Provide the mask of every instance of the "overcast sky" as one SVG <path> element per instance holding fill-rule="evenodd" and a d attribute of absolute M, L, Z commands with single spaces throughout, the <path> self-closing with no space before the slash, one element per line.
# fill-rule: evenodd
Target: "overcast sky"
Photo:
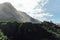
<path fill-rule="evenodd" d="M 48 21 L 52 20 L 52 21 L 56 23 L 60 23 L 60 18 L 59 20 L 60 16 L 60 10 L 59 12 L 60 8 L 60 5 L 59 7 L 60 3 L 60 0 L 0 0 L 0 3 L 9 2 L 18 10 L 26 12 L 26 13 L 32 17 L 37 19 L 41 21 L 47 20 Z"/>

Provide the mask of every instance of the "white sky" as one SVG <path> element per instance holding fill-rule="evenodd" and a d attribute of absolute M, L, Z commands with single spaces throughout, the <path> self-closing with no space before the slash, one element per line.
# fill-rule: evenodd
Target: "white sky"
<path fill-rule="evenodd" d="M 29 12 L 37 5 L 37 1 L 39 0 L 0 0 L 0 3 L 6 2 L 10 2 L 17 10 L 26 11 L 24 12 Z"/>
<path fill-rule="evenodd" d="M 49 1 L 47 0 L 0 0 L 0 3 L 6 2 L 10 2 L 17 10 L 23 11 L 30 15 L 32 17 L 42 21 L 45 20 L 46 20 L 48 19 L 43 17 L 48 16 L 50 16 L 48 17 L 54 16 L 48 13 L 45 13 L 46 8 L 45 10 L 44 7 L 44 5 Z M 39 4 L 38 5 L 38 3 L 39 3 Z M 39 13 L 38 14 L 38 12 L 39 12 Z M 34 15 L 34 13 L 35 13 L 35 14 Z"/>

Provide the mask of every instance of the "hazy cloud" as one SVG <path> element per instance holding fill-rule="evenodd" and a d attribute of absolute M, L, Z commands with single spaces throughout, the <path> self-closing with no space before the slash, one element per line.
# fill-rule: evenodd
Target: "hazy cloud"
<path fill-rule="evenodd" d="M 0 0 L 0 3 L 7 2 L 9 2 L 18 10 L 26 12 L 27 14 L 36 19 L 40 20 L 44 21 L 42 20 L 47 20 L 46 16 L 47 17 L 50 17 L 54 16 L 50 13 L 45 11 L 48 9 L 44 8 L 44 5 L 46 5 L 48 1 L 49 0 Z M 49 18 L 49 20 L 50 20 L 50 19 Z"/>
<path fill-rule="evenodd" d="M 44 5 L 46 5 L 48 1 L 49 0 L 39 0 L 41 1 L 37 1 L 37 4 L 33 9 L 30 14 L 31 17 L 32 15 L 32 17 L 37 19 L 41 21 L 47 20 L 45 21 L 53 20 L 51 19 L 47 19 L 47 17 L 51 17 L 54 16 L 50 13 L 46 11 L 48 9 L 44 8 Z"/>

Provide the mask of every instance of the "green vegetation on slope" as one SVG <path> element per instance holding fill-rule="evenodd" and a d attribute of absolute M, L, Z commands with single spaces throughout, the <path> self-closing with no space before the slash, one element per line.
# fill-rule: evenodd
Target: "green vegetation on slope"
<path fill-rule="evenodd" d="M 48 22 L 45 21 L 45 22 L 42 22 L 42 23 L 36 25 L 36 24 L 33 24 L 34 23 L 0 22 L 0 26 L 5 27 L 9 29 L 7 31 L 12 34 L 11 35 L 13 35 L 12 33 L 16 33 L 14 32 L 16 30 L 16 32 L 18 31 L 18 33 L 23 31 L 23 35 L 24 33 L 29 33 L 29 32 L 32 32 L 32 33 L 36 31 L 38 32 L 37 29 L 39 29 L 40 30 L 41 28 L 44 28 L 42 29 L 43 31 L 44 29 L 47 30 L 47 32 L 52 33 L 54 37 L 55 36 L 55 38 L 57 38 L 60 39 L 60 28 L 55 24 L 54 23 Z M 6 40 L 7 38 L 6 36 L 4 36 L 4 34 L 0 31 L 0 35 L 3 35 L 0 37 L 0 39 L 3 39 L 4 40 L 5 39 Z M 41 32 L 41 31 L 38 31 Z M 29 27 L 29 26 L 31 26 Z M 42 27 L 40 28 L 40 27 Z M 21 30 L 23 30 L 21 31 Z M 10 32 L 9 31 L 10 31 Z M 32 32 L 33 31 L 33 32 Z M 31 35 L 31 34 L 30 34 Z M 39 34 L 40 35 L 40 34 Z M 27 35 L 28 36 L 28 35 Z M 6 38 L 6 39 L 5 38 Z"/>
<path fill-rule="evenodd" d="M 8 40 L 7 37 L 7 35 L 6 37 L 0 29 L 0 40 Z"/>
<path fill-rule="evenodd" d="M 57 25 L 51 22 L 44 21 L 42 24 L 44 25 L 42 27 L 50 33 L 54 34 L 56 38 L 59 38 L 60 40 L 60 27 Z"/>

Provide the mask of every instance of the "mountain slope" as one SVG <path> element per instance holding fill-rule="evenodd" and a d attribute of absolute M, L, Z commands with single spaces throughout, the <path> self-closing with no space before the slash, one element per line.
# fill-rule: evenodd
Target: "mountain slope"
<path fill-rule="evenodd" d="M 18 11 L 9 3 L 7 1 L 6 3 L 0 4 L 0 21 L 12 21 L 25 22 L 29 22 L 36 23 L 40 23 L 40 21 L 38 21 L 38 20 L 31 17 L 24 12 Z"/>
<path fill-rule="evenodd" d="M 31 17 L 27 14 L 25 12 L 19 11 L 18 12 L 20 16 L 20 18 L 23 22 L 27 22 L 38 23 L 42 23 L 40 21 Z"/>
<path fill-rule="evenodd" d="M 16 21 L 16 17 L 14 16 L 18 16 L 16 12 L 17 12 L 15 8 L 9 3 L 2 3 L 4 4 L 0 4 L 0 21 L 14 21 L 12 20 Z"/>

